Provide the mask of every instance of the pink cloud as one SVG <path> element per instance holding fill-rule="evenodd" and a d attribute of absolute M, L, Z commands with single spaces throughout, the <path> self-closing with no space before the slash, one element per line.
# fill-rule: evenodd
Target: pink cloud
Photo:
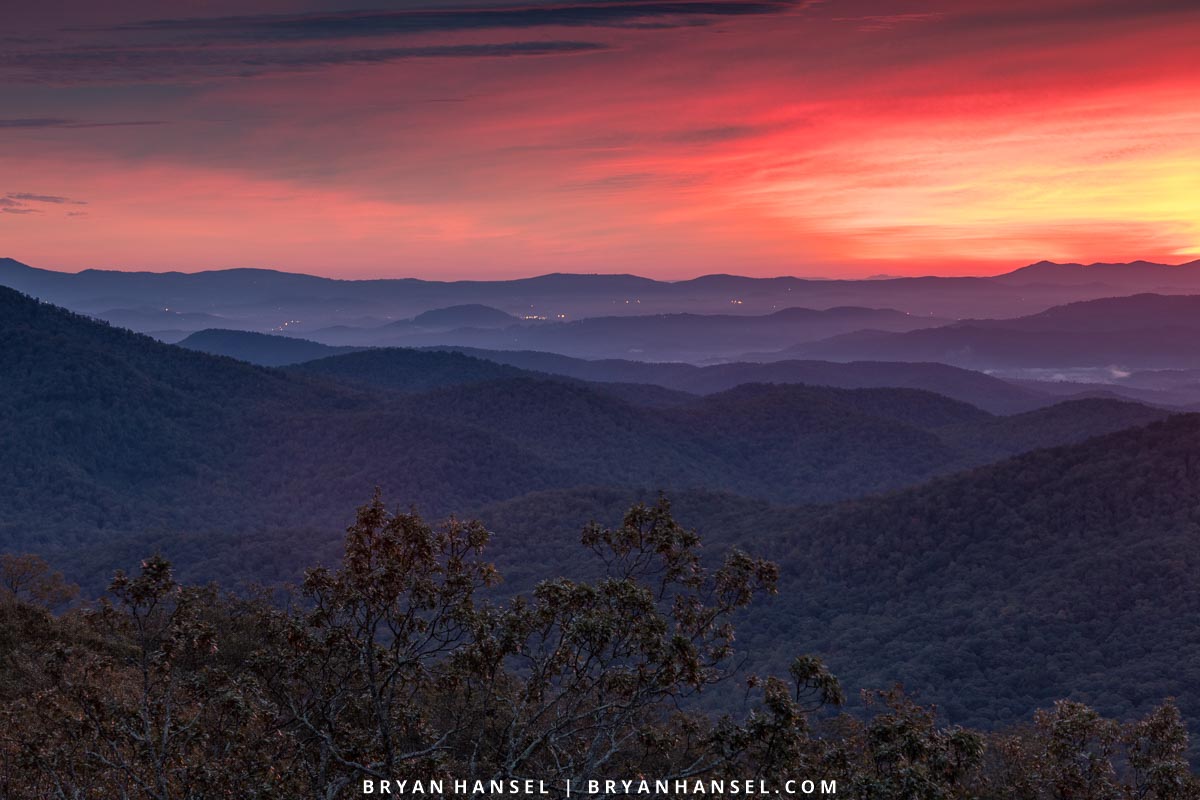
<path fill-rule="evenodd" d="M 13 119 L 154 120 L 170 124 L 120 128 L 51 126 L 3 129 L 0 171 L 12 187 L 54 187 L 54 194 L 89 198 L 91 213 L 63 232 L 61 215 L 30 215 L 2 224 L 9 256 L 67 267 L 201 268 L 233 265 L 266 266 L 345 275 L 496 276 L 555 270 L 636 272 L 672 278 L 707 272 L 865 274 L 870 272 L 985 271 L 1045 257 L 1085 261 L 1170 257 L 1200 252 L 1200 137 L 1194 102 L 1200 82 L 1190 65 L 1193 11 L 1167 0 L 1131 6 L 997 2 L 965 5 L 940 2 L 900 12 L 887 3 L 799 4 L 782 14 L 722 19 L 699 28 L 587 30 L 603 50 L 537 58 L 415 58 L 380 64 L 344 63 L 310 71 L 213 78 L 184 86 L 112 90 L 103 109 L 53 106 L 60 94 L 48 89 L 39 105 L 12 109 Z M 469 47 L 495 39 L 495 31 L 450 31 L 370 45 Z M 532 42 L 580 37 L 578 28 L 543 27 L 525 33 Z M 122 19 L 144 19 L 148 6 L 130 7 Z"/>

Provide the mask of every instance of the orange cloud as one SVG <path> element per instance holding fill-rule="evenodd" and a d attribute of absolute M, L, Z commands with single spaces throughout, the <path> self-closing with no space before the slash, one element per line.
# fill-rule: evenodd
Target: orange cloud
<path fill-rule="evenodd" d="M 158 81 L 106 89 L 101 103 L 79 87 L 6 89 L 0 63 L 0 95 L 14 120 L 88 120 L 88 125 L 0 125 L 0 190 L 88 198 L 88 216 L 68 219 L 59 210 L 0 218 L 6 253 L 41 265 L 195 269 L 234 265 L 271 266 L 340 275 L 496 276 L 555 270 L 637 272 L 671 278 L 713 271 L 839 275 L 990 271 L 1038 260 L 1185 260 L 1200 254 L 1200 79 L 1193 66 L 1195 4 L 1155 0 L 1143 4 L 1046 2 L 947 3 L 897 10 L 894 3 L 859 1 L 839 4 L 773 3 L 760 15 L 727 15 L 699 26 L 569 27 L 538 23 L 521 32 L 531 42 L 594 41 L 599 47 L 562 55 L 459 57 L 497 39 L 495 30 L 441 30 L 416 36 L 389 34 L 361 47 L 435 48 L 439 56 L 366 64 L 342 57 L 303 71 L 234 76 L 216 60 L 181 84 Z M 298 62 L 297 44 L 228 46 L 277 48 L 265 63 Z M 113 126 L 127 120 L 153 120 L 163 124 Z"/>

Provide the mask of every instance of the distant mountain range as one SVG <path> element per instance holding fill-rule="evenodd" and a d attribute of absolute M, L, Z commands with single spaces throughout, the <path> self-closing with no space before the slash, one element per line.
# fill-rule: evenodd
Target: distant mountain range
<path fill-rule="evenodd" d="M 425 329 L 439 329 L 452 330 L 462 328 L 504 328 L 518 322 L 519 318 L 489 306 L 478 304 L 465 304 L 427 311 L 418 315 L 411 320 L 411 325 Z M 406 323 L 391 323 L 392 327 Z"/>
<path fill-rule="evenodd" d="M 0 533 L 8 542 L 72 542 L 156 530 L 250 530 L 321 524 L 335 529 L 371 485 L 437 514 L 472 507 L 538 490 L 612 483 L 674 489 L 716 488 L 782 502 L 826 501 L 895 488 L 1038 446 L 1052 445 L 1161 418 L 1165 412 L 1132 403 L 1090 401 L 1003 418 L 936 394 L 912 389 L 849 389 L 751 384 L 694 400 L 660 388 L 554 379 L 456 353 L 375 350 L 320 359 L 283 373 L 164 344 L 0 290 L 0 444 L 7 456 L 0 465 L 0 495 L 7 497 Z M 1072 426 L 1046 422 L 1060 414 L 1080 421 Z"/>
<path fill-rule="evenodd" d="M 612 359 L 588 360 L 539 351 L 502 351 L 463 347 L 440 347 L 431 349 L 466 354 L 484 362 L 519 368 L 520 373 L 532 377 L 561 376 L 608 386 L 606 390 L 641 404 L 653 402 L 670 405 L 682 402 L 680 396 L 659 393 L 652 401 L 646 388 L 651 385 L 692 395 L 712 394 L 748 383 L 804 384 L 842 388 L 914 388 L 935 392 L 1000 415 L 1036 409 L 1068 399 L 1099 398 L 1125 399 L 1176 410 L 1188 410 L 1200 405 L 1200 370 L 1159 370 L 1126 374 L 1108 369 L 1058 370 L 1022 370 L 1003 379 L 977 371 L 931 362 L 781 360 L 761 362 L 736 362 L 707 366 Z M 179 345 L 218 355 L 225 355 L 265 366 L 295 364 L 338 354 L 339 349 L 295 338 L 230 331 L 202 331 L 187 338 Z M 373 363 L 378 375 L 367 369 L 351 369 L 346 360 L 330 361 L 326 365 L 306 364 L 301 371 L 323 368 L 343 372 L 361 371 L 369 382 L 391 380 L 391 388 L 409 391 L 426 386 L 419 377 L 432 365 L 414 360 L 412 369 L 395 369 L 406 361 L 403 356 L 362 356 L 362 363 Z"/>
<path fill-rule="evenodd" d="M 218 270 L 190 274 L 87 270 L 73 274 L 34 268 L 11 259 L 0 259 L 0 284 L 75 310 L 98 315 L 124 309 L 163 309 L 170 313 L 207 313 L 224 321 L 212 326 L 267 331 L 286 325 L 288 330 L 307 332 L 336 325 L 358 326 L 365 317 L 396 321 L 445 307 L 480 304 L 517 317 L 530 316 L 572 320 L 600 316 L 677 313 L 763 315 L 786 308 L 800 307 L 820 310 L 844 306 L 894 309 L 911 315 L 950 318 L 1009 317 L 1032 313 L 1066 302 L 1140 292 L 1177 293 L 1200 292 L 1200 262 L 1174 266 L 1138 262 L 1126 265 L 1063 265 L 1044 262 L 991 278 L 924 277 L 865 280 L 820 280 L 796 278 L 752 278 L 713 274 L 686 281 L 664 282 L 631 275 L 581 275 L 553 274 L 518 280 L 445 282 L 404 279 L 348 281 L 259 269 Z M 152 319 L 142 331 L 168 331 L 162 319 Z"/>
<path fill-rule="evenodd" d="M 1141 293 L 1128 296 L 1105 298 L 1053 307 L 1039 313 L 1013 319 L 960 321 L 956 326 L 982 327 L 1030 332 L 1055 333 L 1061 332 L 1096 333 L 1133 332 L 1158 328 L 1200 330 L 1200 294 L 1168 295 L 1149 293 Z"/>
<path fill-rule="evenodd" d="M 216 355 L 224 355 L 262 366 L 277 367 L 358 351 L 363 348 L 349 347 L 336 347 L 298 338 L 250 332 L 215 329 L 205 329 L 189 335 L 177 343 L 180 347 Z"/>
<path fill-rule="evenodd" d="M 1011 414 L 1035 409 L 1061 401 L 1062 396 L 1052 397 L 1038 391 L 1036 387 L 1024 388 L 981 373 L 934 363 L 783 361 L 764 363 L 737 362 L 703 367 L 677 363 L 652 363 L 623 360 L 584 360 L 548 353 L 525 351 L 495 351 L 453 348 L 457 352 L 526 369 L 601 383 L 653 384 L 680 391 L 703 395 L 725 391 L 747 383 L 796 384 L 852 389 L 865 388 L 909 388 L 929 391 L 971 404 L 995 414 Z"/>
<path fill-rule="evenodd" d="M 412 320 L 369 329 L 344 326 L 322 329 L 306 335 L 322 343 L 381 346 L 425 346 L 440 345 L 549 351 L 582 358 L 624 358 L 665 361 L 700 361 L 725 358 L 780 342 L 806 342 L 866 328 L 903 332 L 943 324 L 947 321 L 930 317 L 919 317 L 889 309 L 840 307 L 824 310 L 788 308 L 767 315 L 689 314 L 659 314 L 595 317 L 584 320 L 484 326 L 480 321 L 472 322 L 467 314 L 450 315 L 451 309 L 429 312 Z M 432 330 L 419 322 L 432 316 L 442 319 L 460 319 L 470 327 Z M 484 316 L 482 305 L 475 307 L 474 317 Z M 492 308 L 486 314 L 503 315 Z"/>
<path fill-rule="evenodd" d="M 1086 394 L 1086 388 L 1051 395 L 1038 390 L 1038 381 L 1025 388 L 981 373 L 935 363 L 856 362 L 786 361 L 763 363 L 732 363 L 701 367 L 688 364 L 617 360 L 587 360 L 538 351 L 498 351 L 473 348 L 440 347 L 433 350 L 470 356 L 461 363 L 491 366 L 458 369 L 457 375 L 477 380 L 505 377 L 566 377 L 608 386 L 619 384 L 631 386 L 657 386 L 693 395 L 713 394 L 749 383 L 805 384 L 841 388 L 910 388 L 931 391 L 1000 414 L 1019 413 L 1052 404 L 1072 394 Z M 180 346 L 268 366 L 303 363 L 297 371 L 329 375 L 348 382 L 363 382 L 395 390 L 412 391 L 429 388 L 440 367 L 459 365 L 458 361 L 425 357 L 414 349 L 382 348 L 364 353 L 356 359 L 332 359 L 339 349 L 295 338 L 231 331 L 201 331 L 180 342 Z"/>
<path fill-rule="evenodd" d="M 967 320 L 940 327 L 899 333 L 867 329 L 817 342 L 803 343 L 769 354 L 751 354 L 748 358 L 760 360 L 806 358 L 836 360 L 932 361 L 975 369 L 1057 369 L 1118 367 L 1126 371 L 1153 369 L 1200 367 L 1200 295 L 1138 295 L 1079 302 L 1049 309 L 1034 315 L 1011 319 Z"/>
<path fill-rule="evenodd" d="M 167 308 L 146 308 L 122 308 L 108 309 L 92 315 L 97 318 L 121 327 L 141 332 L 166 334 L 169 338 L 174 331 L 199 330 L 225 324 L 229 321 L 219 316 L 201 312 L 185 312 L 173 311 Z"/>
<path fill-rule="evenodd" d="M 1129 293 L 1148 292 L 1173 293 L 1179 291 L 1200 291 L 1200 280 L 1197 275 L 1200 270 L 1200 260 L 1178 265 L 1168 265 L 1138 260 L 1125 263 L 1096 263 L 1085 265 L 1077 263 L 1060 263 L 1042 261 L 993 278 L 998 283 L 1015 286 L 1035 286 L 1039 285 L 1076 286 L 1099 285 L 1122 289 Z"/>

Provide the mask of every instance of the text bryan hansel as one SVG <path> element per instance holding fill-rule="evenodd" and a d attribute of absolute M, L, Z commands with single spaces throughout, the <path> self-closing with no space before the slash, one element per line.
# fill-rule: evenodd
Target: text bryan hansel
<path fill-rule="evenodd" d="M 365 795 L 422 796 L 436 797 L 457 796 L 535 796 L 557 794 L 568 797 L 639 795 L 716 797 L 729 796 L 782 795 L 801 796 L 833 796 L 837 794 L 836 780 L 788 780 L 776 787 L 763 780 L 678 779 L 668 780 L 650 780 L 638 778 L 629 780 L 591 779 L 569 780 L 552 790 L 544 780 L 524 779 L 485 780 L 440 779 L 418 780 L 363 780 L 361 792 Z"/>

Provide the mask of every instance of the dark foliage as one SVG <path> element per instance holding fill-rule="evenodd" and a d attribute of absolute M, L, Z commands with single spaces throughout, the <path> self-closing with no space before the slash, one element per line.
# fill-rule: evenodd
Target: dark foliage
<path fill-rule="evenodd" d="M 1174 697 L 1193 721 L 1200 712 L 1200 632 L 1195 624 L 1200 608 L 1200 416 L 1179 416 L 1158 424 L 1069 447 L 1041 451 L 899 493 L 822 508 L 780 509 L 715 494 L 677 496 L 680 517 L 718 547 L 751 546 L 781 564 L 781 599 L 746 621 L 741 641 L 755 664 L 780 666 L 777 654 L 799 646 L 824 658 L 851 688 L 876 686 L 899 680 L 961 724 L 992 726 L 1008 723 L 1062 698 L 1082 701 L 1118 718 L 1147 712 L 1164 697 Z M 496 505 L 482 515 L 489 526 L 508 535 L 495 537 L 496 563 L 516 580 L 532 578 L 519 543 L 536 534 L 543 560 L 570 571 L 570 524 L 554 521 L 611 517 L 636 494 L 607 489 L 541 495 Z"/>
<path fill-rule="evenodd" d="M 777 589 L 777 567 L 733 549 L 711 568 L 699 559 L 700 538 L 674 521 L 666 501 L 632 507 L 615 529 L 588 524 L 579 540 L 595 565 L 595 579 L 545 578 L 528 592 L 498 605 L 478 597 L 498 576 L 484 557 L 489 533 L 480 522 L 451 519 L 435 527 L 414 514 L 389 512 L 377 495 L 349 527 L 339 568 L 310 570 L 294 602 L 286 606 L 178 584 L 166 559 L 145 558 L 136 574 L 117 573 L 101 602 L 54 617 L 39 597 L 0 592 L 0 641 L 12 643 L 0 659 L 0 793 L 13 800 L 58 797 L 80 800 L 308 797 L 330 799 L 360 796 L 366 781 L 497 780 L 518 794 L 524 780 L 544 781 L 551 797 L 567 796 L 566 782 L 599 777 L 666 782 L 666 798 L 722 793 L 708 782 L 762 781 L 769 791 L 806 778 L 831 782 L 839 796 L 878 800 L 1191 800 L 1198 789 L 1185 757 L 1189 739 L 1176 706 L 1166 703 L 1123 725 L 1079 703 L 1064 701 L 1038 712 L 1030 725 L 990 736 L 943 723 L 935 708 L 919 705 L 898 689 L 865 693 L 865 715 L 835 714 L 845 698 L 839 682 L 816 657 L 797 656 L 775 677 L 747 676 L 736 669 L 733 616 Z M 748 689 L 748 709 L 718 717 L 686 706 L 687 699 L 730 688 L 737 676 Z M 15 571 L 24 576 L 39 566 L 27 558 Z"/>

